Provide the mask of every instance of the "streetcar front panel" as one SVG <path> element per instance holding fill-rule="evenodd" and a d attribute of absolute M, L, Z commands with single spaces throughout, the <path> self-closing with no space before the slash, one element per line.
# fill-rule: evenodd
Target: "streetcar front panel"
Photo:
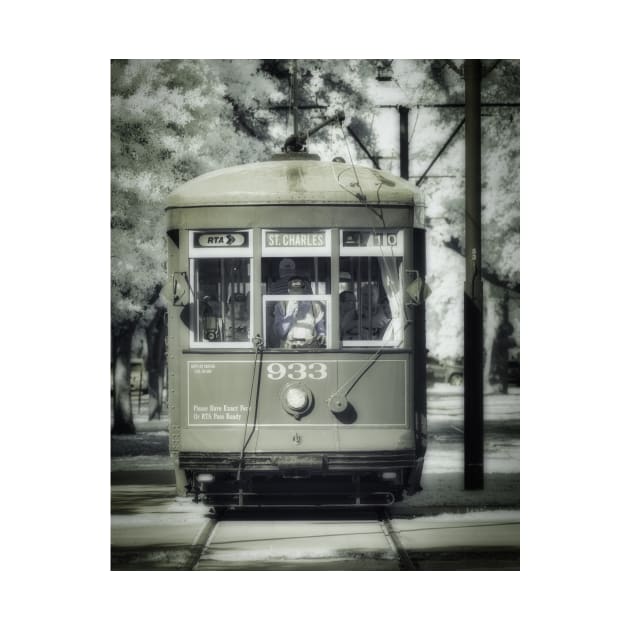
<path fill-rule="evenodd" d="M 248 450 L 282 452 L 376 450 L 413 448 L 413 436 L 409 430 L 412 420 L 409 396 L 411 372 L 408 353 L 390 353 L 375 359 L 369 354 L 322 355 L 305 357 L 280 355 L 255 361 L 252 357 L 230 357 L 225 355 L 215 358 L 193 355 L 185 361 L 183 379 L 188 395 L 181 400 L 185 406 L 182 411 L 187 423 L 181 428 L 181 447 L 182 451 L 213 450 L 223 452 L 241 452 L 244 430 L 253 431 Z M 348 406 L 340 414 L 331 409 L 330 400 L 343 384 L 358 377 L 347 398 Z M 252 379 L 256 388 L 260 370 L 258 401 L 252 393 Z M 298 400 L 291 406 L 293 389 Z"/>

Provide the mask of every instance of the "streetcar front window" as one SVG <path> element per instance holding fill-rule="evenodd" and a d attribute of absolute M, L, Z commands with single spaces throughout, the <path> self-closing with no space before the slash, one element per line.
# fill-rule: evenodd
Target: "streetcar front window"
<path fill-rule="evenodd" d="M 265 335 L 265 346 L 269 348 L 300 349 L 321 349 L 329 346 L 330 259 L 326 257 L 311 257 L 285 256 L 263 258 L 262 263 L 263 313 L 263 328 Z"/>
<path fill-rule="evenodd" d="M 340 338 L 344 346 L 379 345 L 398 345 L 403 342 L 404 314 L 400 276 L 402 258 L 394 257 L 344 257 L 340 258 L 339 309 Z"/>
<path fill-rule="evenodd" d="M 328 317 L 330 296 L 298 295 L 290 295 L 280 301 L 276 296 L 263 296 L 263 300 L 265 317 L 264 328 L 266 332 L 266 347 L 300 350 L 327 348 L 329 337 L 329 321 Z"/>
<path fill-rule="evenodd" d="M 239 346 L 245 344 L 250 345 L 251 316 L 250 295 L 250 260 L 241 258 L 209 258 L 192 260 L 193 294 L 195 298 L 193 304 L 193 343 L 203 345 L 220 343 Z"/>
<path fill-rule="evenodd" d="M 340 278 L 339 286 L 340 322 L 340 337 L 342 346 L 401 346 L 404 340 L 405 310 L 402 285 L 403 279 L 404 234 L 401 229 L 386 228 L 368 230 L 340 229 L 340 256 L 339 260 Z"/>

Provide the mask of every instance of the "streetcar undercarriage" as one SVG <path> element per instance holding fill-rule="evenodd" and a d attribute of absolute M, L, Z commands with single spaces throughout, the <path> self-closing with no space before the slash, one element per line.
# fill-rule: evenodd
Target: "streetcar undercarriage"
<path fill-rule="evenodd" d="M 239 508 L 273 506 L 314 506 L 321 507 L 344 506 L 376 506 L 389 505 L 402 499 L 404 489 L 411 495 L 415 490 L 414 481 L 422 464 L 422 458 L 417 459 L 412 451 L 373 453 L 280 453 L 246 454 L 241 462 L 240 454 L 180 453 L 180 466 L 185 472 L 187 493 L 193 495 L 196 501 L 203 501 L 213 506 Z"/>

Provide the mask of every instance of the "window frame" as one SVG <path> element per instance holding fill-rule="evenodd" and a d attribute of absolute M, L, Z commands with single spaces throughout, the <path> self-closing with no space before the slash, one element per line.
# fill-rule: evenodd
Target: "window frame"
<path fill-rule="evenodd" d="M 253 293 L 256 282 L 254 276 L 254 250 L 253 243 L 254 231 L 250 229 L 190 229 L 189 234 L 189 276 L 191 280 L 189 284 L 189 301 L 195 312 L 191 314 L 191 321 L 195 322 L 196 326 L 190 326 L 189 335 L 189 349 L 252 349 L 254 345 L 253 341 L 254 322 Z M 197 261 L 211 259 L 224 260 L 229 259 L 241 259 L 247 261 L 249 268 L 249 339 L 245 341 L 223 341 L 195 340 L 196 329 L 199 325 L 200 315 L 200 300 L 195 298 L 196 283 L 195 269 Z M 195 234 L 212 234 L 216 235 L 237 234 L 247 234 L 247 244 L 240 246 L 215 246 L 201 247 L 195 245 Z"/>
<path fill-rule="evenodd" d="M 266 352 L 272 351 L 293 352 L 306 352 L 330 350 L 331 330 L 332 295 L 328 294 L 264 294 L 262 302 L 262 328 L 263 346 Z M 326 346 L 289 349 L 280 347 L 274 347 L 267 345 L 267 305 L 271 302 L 287 302 L 290 301 L 315 301 L 323 303 L 325 307 L 326 335 Z"/>
<path fill-rule="evenodd" d="M 356 258 L 371 259 L 392 258 L 398 261 L 397 266 L 404 267 L 405 255 L 405 230 L 401 228 L 385 228 L 381 229 L 359 228 L 339 228 L 339 266 L 341 268 L 342 259 Z M 401 273 L 399 280 L 401 301 L 400 326 L 400 338 L 391 340 L 377 339 L 365 339 L 345 340 L 339 337 L 339 346 L 340 350 L 352 348 L 377 348 L 381 347 L 394 348 L 406 348 L 405 322 L 406 318 L 404 299 L 403 277 Z M 344 245 L 344 237 L 345 233 L 359 233 L 369 235 L 366 244 L 350 245 Z M 387 243 L 387 235 L 396 234 L 396 244 L 377 244 L 370 242 L 375 234 L 383 234 Z M 339 298 L 337 296 L 338 310 L 340 310 Z M 357 284 L 360 292 L 361 280 Z M 337 318 L 339 322 L 340 315 L 338 311 Z M 390 324 L 395 321 L 392 317 Z M 355 284 L 354 277 L 351 283 Z M 383 279 L 381 274 L 381 285 Z"/>

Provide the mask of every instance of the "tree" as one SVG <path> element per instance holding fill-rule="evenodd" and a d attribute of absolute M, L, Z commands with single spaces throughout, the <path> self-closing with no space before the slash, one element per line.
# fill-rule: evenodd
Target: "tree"
<path fill-rule="evenodd" d="M 484 108 L 482 122 L 482 250 L 483 274 L 486 286 L 486 346 L 488 358 L 496 332 L 502 321 L 501 304 L 507 289 L 512 296 L 518 295 L 520 279 L 519 249 L 520 245 L 519 212 L 519 107 Z M 455 358 L 463 354 L 464 215 L 464 135 L 462 130 L 452 140 L 421 186 L 427 203 L 428 245 L 428 280 L 433 292 L 427 304 L 427 324 L 429 345 L 433 354 L 442 359 Z M 411 173 L 422 173 L 463 119 L 463 107 L 432 107 L 436 104 L 455 104 L 464 102 L 464 85 L 461 62 L 446 60 L 396 60 L 393 65 L 395 81 L 401 92 L 401 103 L 410 107 L 421 105 L 412 124 L 415 133 L 410 150 Z M 519 61 L 500 60 L 483 62 L 482 103 L 517 103 L 519 98 Z"/>
<path fill-rule="evenodd" d="M 146 357 L 148 396 L 148 420 L 161 418 L 166 358 L 166 344 L 167 328 L 166 324 L 167 306 L 166 300 L 161 294 L 145 311 L 136 328 L 141 329 L 145 332 L 147 350 Z"/>
<path fill-rule="evenodd" d="M 227 73 L 228 61 L 213 65 L 203 61 L 112 61 L 112 187 L 111 244 L 112 266 L 112 345 L 114 372 L 114 432 L 134 432 L 129 395 L 129 362 L 131 337 L 146 308 L 155 303 L 165 279 L 164 201 L 168 193 L 179 184 L 201 173 L 231 161 L 236 163 L 265 155 L 264 145 L 238 129 L 223 76 Z"/>
<path fill-rule="evenodd" d="M 296 60 L 297 72 L 296 76 L 299 131 L 304 132 L 341 110 L 346 117 L 342 127 L 331 124 L 309 138 L 308 151 L 320 155 L 321 159 L 329 160 L 336 156 L 347 156 L 349 149 L 354 159 L 364 157 L 360 149 L 356 147 L 345 127 L 351 126 L 370 150 L 376 153 L 376 134 L 368 122 L 374 118 L 375 106 L 368 89 L 371 78 L 375 76 L 377 60 L 324 60 Z M 261 71 L 272 77 L 284 97 L 275 106 L 275 120 L 267 128 L 272 137 L 283 140 L 294 132 L 289 123 L 291 60 L 262 60 Z"/>

